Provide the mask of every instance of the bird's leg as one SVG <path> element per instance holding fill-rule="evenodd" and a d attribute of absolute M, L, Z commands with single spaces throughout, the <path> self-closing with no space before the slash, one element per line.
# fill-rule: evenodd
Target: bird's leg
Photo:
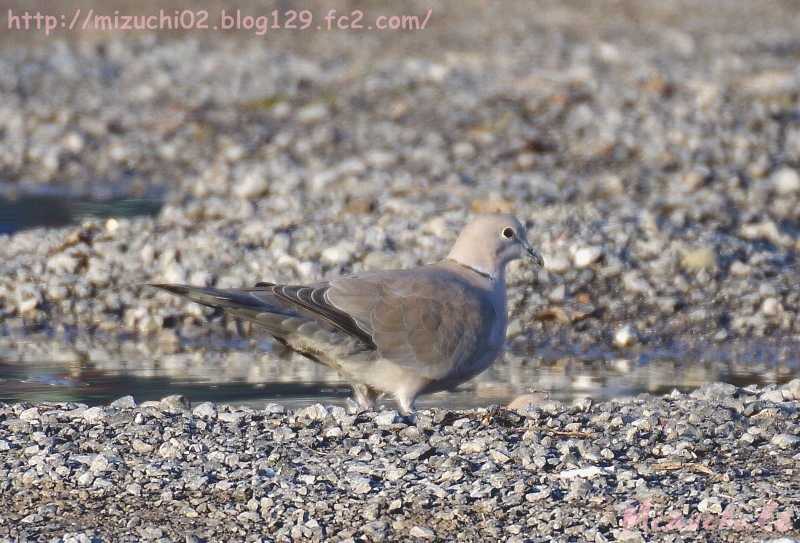
<path fill-rule="evenodd" d="M 415 399 L 413 396 L 397 394 L 395 398 L 402 416 L 409 424 L 414 424 L 416 421 L 416 417 L 414 413 L 414 403 Z"/>
<path fill-rule="evenodd" d="M 364 411 L 372 411 L 375 409 L 375 405 L 381 393 L 365 384 L 353 384 L 352 386 L 354 394 L 354 398 L 359 407 Z"/>

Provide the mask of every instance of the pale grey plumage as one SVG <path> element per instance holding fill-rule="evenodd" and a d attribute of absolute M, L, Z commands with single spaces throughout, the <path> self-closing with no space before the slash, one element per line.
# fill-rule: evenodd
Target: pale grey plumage
<path fill-rule="evenodd" d="M 541 266 L 541 258 L 528 244 L 523 226 L 511 214 L 480 215 L 465 227 L 447 259 L 432 265 L 408 270 L 366 272 L 341 277 L 307 286 L 291 286 L 262 283 L 254 288 L 224 290 L 176 285 L 154 285 L 202 304 L 223 309 L 231 314 L 257 323 L 278 340 L 297 352 L 337 370 L 353 383 L 356 400 L 367 409 L 383 393 L 392 394 L 405 414 L 412 410 L 414 400 L 419 394 L 449 389 L 473 377 L 488 367 L 502 351 L 507 323 L 505 284 L 505 267 L 508 262 L 527 254 Z"/>

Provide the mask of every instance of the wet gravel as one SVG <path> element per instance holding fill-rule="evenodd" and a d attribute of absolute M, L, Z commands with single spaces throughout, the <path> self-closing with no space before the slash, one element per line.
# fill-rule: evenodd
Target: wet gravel
<path fill-rule="evenodd" d="M 296 540 L 622 541 L 667 540 L 760 540 L 800 534 L 800 379 L 780 387 L 744 388 L 715 383 L 687 395 L 676 392 L 662 397 L 647 396 L 600 403 L 583 400 L 569 405 L 540 398 L 517 410 L 494 407 L 466 411 L 424 410 L 408 421 L 393 411 L 362 413 L 316 404 L 293 412 L 273 403 L 260 410 L 203 403 L 192 405 L 178 395 L 139 405 L 129 396 L 105 406 L 88 408 L 80 403 L 0 405 L 0 539 L 17 540 L 213 541 Z"/>

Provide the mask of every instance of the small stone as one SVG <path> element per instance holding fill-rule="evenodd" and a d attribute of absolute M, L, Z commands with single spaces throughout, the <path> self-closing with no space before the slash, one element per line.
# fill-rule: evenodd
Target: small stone
<path fill-rule="evenodd" d="M 632 368 L 631 360 L 627 358 L 616 358 L 613 360 L 609 361 L 608 366 L 621 373 L 629 373 Z"/>
<path fill-rule="evenodd" d="M 720 514 L 723 509 L 720 499 L 716 497 L 711 497 L 703 499 L 699 502 L 697 508 L 701 513 L 705 513 Z"/>
<path fill-rule="evenodd" d="M 41 292 L 33 285 L 27 284 L 23 284 L 18 287 L 16 292 L 17 296 L 17 310 L 19 314 L 23 315 L 37 308 L 43 300 Z"/>
<path fill-rule="evenodd" d="M 552 255 L 548 255 L 544 258 L 545 268 L 549 272 L 561 274 L 573 269 L 570 261 L 564 254 L 556 254 Z"/>
<path fill-rule="evenodd" d="M 203 402 L 195 407 L 192 412 L 194 416 L 204 419 L 212 419 L 217 417 L 217 409 L 215 405 L 211 402 Z"/>
<path fill-rule="evenodd" d="M 735 276 L 740 277 L 746 277 L 748 276 L 753 272 L 750 266 L 740 261 L 736 260 L 731 264 L 730 269 L 730 273 Z"/>
<path fill-rule="evenodd" d="M 495 463 L 500 464 L 504 464 L 510 461 L 511 457 L 504 451 L 494 449 L 489 452 L 489 456 Z"/>
<path fill-rule="evenodd" d="M 592 479 L 605 473 L 613 471 L 613 468 L 604 468 L 596 466 L 590 466 L 592 467 L 564 470 L 558 474 L 559 478 L 568 480 L 578 478 Z"/>
<path fill-rule="evenodd" d="M 435 539 L 435 533 L 430 529 L 425 527 L 417 526 L 413 526 L 409 532 L 409 536 L 420 539 L 431 540 Z"/>
<path fill-rule="evenodd" d="M 300 123 L 309 124 L 315 123 L 324 119 L 329 115 L 328 107 L 323 103 L 314 103 L 306 106 L 299 110 L 296 115 L 297 119 Z"/>
<path fill-rule="evenodd" d="M 572 256 L 575 266 L 581 268 L 590 266 L 599 260 L 603 255 L 603 251 L 602 247 L 592 246 L 582 247 L 573 249 Z"/>
<path fill-rule="evenodd" d="M 682 179 L 683 184 L 691 191 L 695 191 L 703 186 L 709 177 L 709 171 L 705 168 L 697 168 L 692 170 L 691 170 L 684 175 Z"/>
<path fill-rule="evenodd" d="M 565 300 L 566 296 L 566 287 L 564 284 L 560 284 L 550 291 L 547 296 L 549 300 L 557 304 L 561 303 Z M 569 322 L 569 317 L 566 315 L 564 315 L 566 322 Z"/>
<path fill-rule="evenodd" d="M 784 396 L 782 390 L 769 390 L 764 392 L 759 395 L 760 400 L 768 401 L 776 403 L 780 403 L 784 401 Z"/>
<path fill-rule="evenodd" d="M 382 150 L 372 150 L 367 152 L 365 157 L 367 162 L 372 166 L 379 169 L 389 167 L 395 164 L 398 159 L 397 155 L 394 153 Z"/>
<path fill-rule="evenodd" d="M 781 304 L 776 298 L 772 297 L 767 297 L 763 302 L 761 307 L 761 311 L 764 315 L 772 317 L 777 316 L 781 314 L 783 309 Z"/>
<path fill-rule="evenodd" d="M 716 268 L 717 263 L 715 250 L 711 247 L 697 247 L 699 248 L 687 249 L 682 252 L 681 259 L 681 266 L 688 271 L 694 272 L 702 270 L 711 270 Z"/>
<path fill-rule="evenodd" d="M 92 462 L 89 467 L 90 471 L 96 474 L 103 473 L 108 469 L 109 465 L 109 461 L 107 457 L 102 454 L 98 454 Z"/>
<path fill-rule="evenodd" d="M 800 378 L 798 378 L 788 382 L 781 387 L 781 391 L 785 400 L 789 401 L 794 400 L 800 400 Z"/>
<path fill-rule="evenodd" d="M 87 423 L 92 424 L 96 424 L 101 422 L 105 420 L 106 416 L 103 408 L 99 407 L 92 407 L 87 409 L 83 413 L 83 418 Z"/>
<path fill-rule="evenodd" d="M 771 444 L 772 444 L 782 449 L 787 449 L 796 447 L 800 442 L 800 437 L 786 433 L 782 433 L 774 436 L 771 440 Z"/>
<path fill-rule="evenodd" d="M 163 537 L 163 529 L 156 527 L 147 527 L 143 528 L 139 528 L 138 532 L 141 538 L 145 540 L 155 540 L 159 539 Z"/>
<path fill-rule="evenodd" d="M 795 91 L 797 84 L 797 80 L 793 70 L 769 69 L 763 71 L 754 73 L 748 73 L 747 77 L 741 82 L 741 86 L 744 91 L 750 94 L 760 96 L 772 96 Z"/>
<path fill-rule="evenodd" d="M 469 454 L 474 454 L 479 453 L 485 451 L 486 447 L 486 443 L 485 439 L 481 438 L 477 438 L 472 440 L 466 441 L 461 443 L 460 448 L 461 452 Z"/>
<path fill-rule="evenodd" d="M 798 174 L 797 170 L 787 167 L 782 167 L 774 172 L 770 177 L 770 181 L 774 187 L 776 192 L 781 195 L 790 195 L 800 192 L 800 174 Z"/>
<path fill-rule="evenodd" d="M 323 263 L 331 265 L 339 265 L 347 263 L 351 260 L 355 250 L 355 247 L 353 243 L 348 241 L 343 241 L 336 244 L 323 250 L 321 254 L 321 259 Z"/>
<path fill-rule="evenodd" d="M 159 408 L 164 411 L 171 412 L 178 412 L 188 410 L 190 407 L 190 403 L 187 398 L 182 395 L 171 395 L 164 398 L 159 401 Z"/>
<path fill-rule="evenodd" d="M 701 387 L 691 392 L 690 396 L 693 398 L 715 402 L 735 397 L 738 393 L 739 389 L 734 385 L 727 383 L 722 383 L 718 382 L 704 385 Z"/>
<path fill-rule="evenodd" d="M 472 157 L 475 153 L 475 149 L 472 143 L 466 141 L 462 141 L 454 144 L 452 150 L 455 157 L 460 158 L 468 158 Z"/>
<path fill-rule="evenodd" d="M 22 411 L 19 415 L 19 419 L 25 421 L 29 421 L 38 420 L 40 416 L 38 408 L 32 407 Z"/>
<path fill-rule="evenodd" d="M 111 403 L 110 407 L 117 409 L 131 409 L 136 407 L 136 403 L 134 397 L 129 395 L 118 398 Z"/>
<path fill-rule="evenodd" d="M 614 343 L 617 347 L 624 348 L 630 347 L 638 342 L 638 334 L 635 328 L 630 324 L 625 324 L 616 331 L 614 337 Z"/>
<path fill-rule="evenodd" d="M 287 411 L 284 406 L 276 403 L 268 403 L 264 408 L 265 413 L 273 415 L 279 414 L 283 414 Z"/>
<path fill-rule="evenodd" d="M 354 494 L 359 495 L 367 494 L 371 491 L 371 487 L 370 480 L 366 478 L 360 477 L 355 477 L 350 480 L 351 487 Z"/>
<path fill-rule="evenodd" d="M 232 411 L 234 412 L 224 412 L 220 413 L 218 412 L 217 416 L 218 420 L 222 422 L 227 424 L 238 425 L 243 417 L 245 416 L 244 413 L 238 412 Z"/>
<path fill-rule="evenodd" d="M 324 420 L 329 414 L 327 408 L 321 404 L 318 403 L 299 410 L 296 413 L 297 418 L 305 418 L 311 420 Z"/>
<path fill-rule="evenodd" d="M 411 447 L 407 453 L 401 457 L 405 460 L 417 460 L 425 457 L 429 455 L 433 450 L 427 443 L 424 443 Z"/>
<path fill-rule="evenodd" d="M 92 488 L 96 490 L 104 490 L 112 488 L 115 484 L 110 481 L 100 477 L 94 479 L 92 484 Z"/>
<path fill-rule="evenodd" d="M 181 451 L 171 440 L 165 442 L 160 446 L 158 451 L 158 455 L 164 458 L 171 459 L 177 458 L 181 456 Z"/>
<path fill-rule="evenodd" d="M 385 476 L 386 480 L 391 481 L 396 481 L 401 479 L 407 474 L 407 470 L 403 468 L 393 466 L 385 470 Z"/>
<path fill-rule="evenodd" d="M 247 199 L 257 198 L 267 193 L 269 189 L 269 184 L 264 173 L 260 169 L 256 168 L 246 173 L 239 182 L 235 184 L 233 190 L 234 194 L 240 198 Z"/>
<path fill-rule="evenodd" d="M 478 199 L 473 200 L 470 205 L 472 212 L 480 214 L 485 213 L 513 213 L 515 205 L 513 201 L 495 196 L 492 196 L 488 198 Z"/>
<path fill-rule="evenodd" d="M 645 540 L 640 531 L 636 530 L 624 529 L 615 529 L 610 531 L 614 541 L 622 543 L 644 543 Z"/>
<path fill-rule="evenodd" d="M 344 211 L 350 214 L 368 214 L 374 212 L 377 206 L 377 202 L 374 198 L 368 197 L 357 197 L 349 200 L 345 206 Z"/>
<path fill-rule="evenodd" d="M 399 418 L 398 412 L 394 410 L 380 412 L 374 419 L 375 423 L 379 426 L 389 426 L 395 423 Z"/>
<path fill-rule="evenodd" d="M 79 486 L 85 486 L 83 487 L 90 486 L 93 482 L 95 477 L 93 473 L 89 471 L 86 471 L 79 476 L 77 481 Z"/>
<path fill-rule="evenodd" d="M 516 410 L 524 413 L 529 411 L 533 408 L 540 405 L 549 400 L 549 394 L 542 392 L 537 392 L 533 393 L 525 394 L 516 397 L 507 405 L 507 409 L 512 410 Z"/>
<path fill-rule="evenodd" d="M 131 446 L 135 452 L 142 454 L 146 454 L 151 452 L 154 448 L 153 446 L 138 439 L 134 439 L 131 443 Z"/>

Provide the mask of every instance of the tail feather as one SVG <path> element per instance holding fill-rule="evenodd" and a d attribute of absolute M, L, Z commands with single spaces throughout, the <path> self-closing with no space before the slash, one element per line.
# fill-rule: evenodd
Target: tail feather
<path fill-rule="evenodd" d="M 231 290 L 227 290 L 205 287 L 197 287 L 185 285 L 169 284 L 148 284 L 148 286 L 155 287 L 186 298 L 197 303 L 214 308 L 219 308 L 231 310 L 251 310 L 258 309 L 262 311 L 269 311 L 269 306 L 256 298 L 246 291 Z"/>
<path fill-rule="evenodd" d="M 334 359 L 324 354 L 330 350 L 348 349 L 354 353 L 365 350 L 366 342 L 348 333 L 343 333 L 340 328 L 321 318 L 317 318 L 303 307 L 293 306 L 275 295 L 269 287 L 262 287 L 239 289 L 222 289 L 172 284 L 148 284 L 147 286 L 158 288 L 200 304 L 255 323 L 264 329 L 276 339 L 293 350 L 316 361 L 336 368 Z"/>
<path fill-rule="evenodd" d="M 180 296 L 205 306 L 218 310 L 222 310 L 231 315 L 251 321 L 263 327 L 273 336 L 280 338 L 296 329 L 299 323 L 294 321 L 292 312 L 278 306 L 269 304 L 267 300 L 259 298 L 253 294 L 257 289 L 240 290 L 234 289 L 221 289 L 171 284 L 148 284 L 147 286 L 158 288 Z"/>

